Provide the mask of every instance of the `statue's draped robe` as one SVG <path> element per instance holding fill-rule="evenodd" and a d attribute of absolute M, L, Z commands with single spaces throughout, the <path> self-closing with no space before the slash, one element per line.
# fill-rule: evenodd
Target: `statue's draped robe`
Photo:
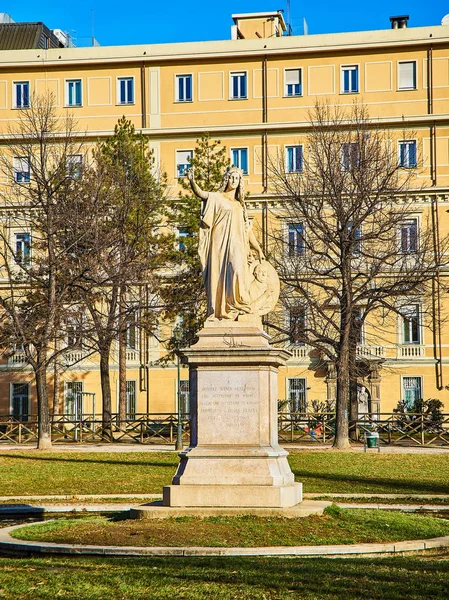
<path fill-rule="evenodd" d="M 248 265 L 249 244 L 243 208 L 239 201 L 230 199 L 220 192 L 210 192 L 201 216 L 201 225 L 199 235 L 199 252 L 203 273 L 203 279 L 206 289 L 208 301 L 208 316 L 222 319 L 235 319 L 238 314 L 251 312 L 249 291 L 250 275 Z"/>

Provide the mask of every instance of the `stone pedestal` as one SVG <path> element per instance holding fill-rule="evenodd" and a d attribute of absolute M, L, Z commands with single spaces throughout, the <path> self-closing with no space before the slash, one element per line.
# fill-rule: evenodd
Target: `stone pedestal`
<path fill-rule="evenodd" d="M 235 323 L 225 326 L 214 322 L 206 324 L 199 336 L 199 342 L 184 354 L 190 369 L 191 445 L 181 456 L 181 462 L 170 486 L 163 489 L 163 506 L 184 507 L 290 507 L 302 501 L 302 485 L 295 482 L 287 460 L 288 453 L 279 446 L 277 429 L 278 367 L 284 364 L 291 354 L 287 351 L 270 347 L 267 334 L 256 325 Z"/>

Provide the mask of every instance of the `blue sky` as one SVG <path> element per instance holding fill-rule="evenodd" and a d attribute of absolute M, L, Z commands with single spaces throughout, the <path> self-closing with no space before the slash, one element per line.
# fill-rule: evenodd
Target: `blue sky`
<path fill-rule="evenodd" d="M 64 1 L 56 3 L 52 0 L 3 0 L 0 10 L 9 13 L 15 21 L 42 21 L 52 28 L 58 28 L 70 33 L 80 45 L 86 45 L 92 33 L 92 22 L 95 35 L 101 45 L 112 45 L 230 39 L 231 14 L 237 13 L 270 11 L 286 8 L 285 0 L 258 0 L 233 0 L 225 3 L 201 0 L 180 1 L 174 0 L 166 4 L 154 1 L 130 0 L 119 3 L 113 0 L 76 0 L 72 2 Z M 390 28 L 389 17 L 393 15 L 410 14 L 410 27 L 439 25 L 443 16 L 449 12 L 449 2 L 441 0 L 424 1 L 412 0 L 378 0 L 373 4 L 361 1 L 349 0 L 339 7 L 337 2 L 321 2 L 309 3 L 291 0 L 291 22 L 295 33 L 302 34 L 302 19 L 306 18 L 310 34 Z"/>

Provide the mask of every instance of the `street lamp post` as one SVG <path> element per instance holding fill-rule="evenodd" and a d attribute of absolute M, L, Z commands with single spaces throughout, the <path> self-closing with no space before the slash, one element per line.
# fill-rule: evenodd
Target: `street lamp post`
<path fill-rule="evenodd" d="M 181 382 L 180 371 L 181 365 L 179 353 L 177 351 L 177 431 L 175 447 L 176 451 L 183 451 L 182 432 L 183 434 L 182 427 L 181 399 Z"/>

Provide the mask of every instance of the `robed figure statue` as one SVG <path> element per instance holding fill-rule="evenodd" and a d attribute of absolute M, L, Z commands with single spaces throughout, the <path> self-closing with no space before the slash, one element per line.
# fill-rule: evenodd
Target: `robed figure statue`
<path fill-rule="evenodd" d="M 208 192 L 201 190 L 195 181 L 193 168 L 187 172 L 187 176 L 194 193 L 203 200 L 201 215 L 199 237 L 199 253 L 208 302 L 207 313 L 208 320 L 226 319 L 235 320 L 242 314 L 264 314 L 273 308 L 278 296 L 273 288 L 273 273 L 277 281 L 277 276 L 271 266 L 265 262 L 263 252 L 251 228 L 244 201 L 244 185 L 241 170 L 233 167 L 226 171 L 221 186 L 217 192 Z M 265 290 L 260 289 L 260 275 L 254 274 L 255 266 L 266 265 L 270 272 L 264 283 Z M 275 301 L 260 301 L 261 293 L 268 293 L 267 297 Z M 258 296 L 256 304 L 252 288 Z M 256 260 L 250 249 L 255 250 Z"/>

